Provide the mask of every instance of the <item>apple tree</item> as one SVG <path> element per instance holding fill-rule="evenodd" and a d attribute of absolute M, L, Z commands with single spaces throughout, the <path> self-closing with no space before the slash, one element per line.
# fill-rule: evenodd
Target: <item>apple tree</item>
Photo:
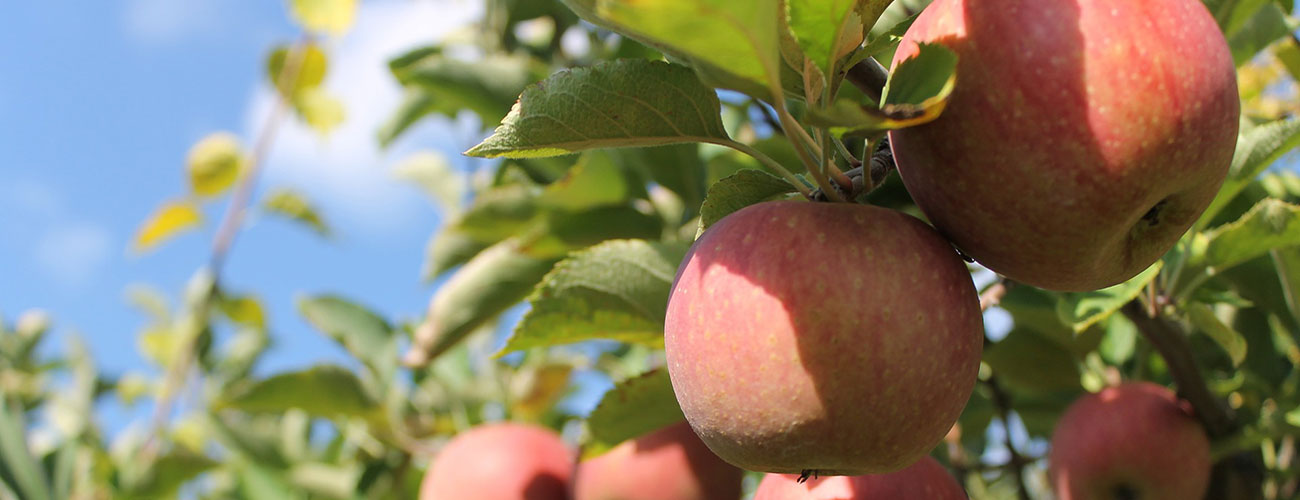
<path fill-rule="evenodd" d="M 267 54 L 267 77 L 279 103 L 254 145 L 219 132 L 195 145 L 186 161 L 190 190 L 151 214 L 134 242 L 143 251 L 202 223 L 205 207 L 226 203 L 207 259 L 177 298 L 141 287 L 130 294 L 149 319 L 138 339 L 156 374 L 102 375 L 77 343 L 53 360 L 37 350 L 49 322 L 38 314 L 0 325 L 0 498 L 435 498 L 540 484 L 509 475 L 545 470 L 581 499 L 638 493 L 655 498 L 737 498 L 742 467 L 744 495 L 803 499 L 811 487 L 937 495 L 954 481 L 970 498 L 1295 498 L 1300 487 L 1300 178 L 1285 165 L 1300 142 L 1300 25 L 1288 0 L 1033 0 L 486 0 L 485 16 L 474 34 L 408 50 L 388 66 L 407 96 L 376 139 L 388 145 L 422 120 L 473 117 L 481 141 L 466 145 L 465 162 L 430 152 L 413 155 L 399 171 L 426 191 L 448 220 L 430 239 L 421 277 L 437 284 L 426 310 L 386 319 L 346 293 L 311 291 L 298 302 L 301 317 L 357 358 L 359 370 L 328 364 L 256 378 L 251 370 L 275 336 L 257 294 L 223 278 L 222 267 L 250 211 L 290 218 L 325 236 L 331 229 L 307 198 L 289 186 L 255 189 L 275 127 L 299 119 L 326 135 L 347 113 L 324 85 L 330 38 L 347 32 L 356 2 L 287 2 L 305 36 Z M 572 446 L 576 469 L 525 459 L 478 488 L 472 452 L 519 443 L 552 448 L 557 432 Z M 127 402 L 149 399 L 154 417 L 116 436 L 103 436 L 91 416 L 98 399 L 112 392 Z M 590 412 L 562 404 L 594 378 L 614 383 Z M 459 441 L 505 425 L 526 425 L 528 437 Z M 665 441 L 684 451 L 667 459 L 639 453 Z M 1146 459 L 1144 453 L 1173 449 L 1174 460 Z"/>

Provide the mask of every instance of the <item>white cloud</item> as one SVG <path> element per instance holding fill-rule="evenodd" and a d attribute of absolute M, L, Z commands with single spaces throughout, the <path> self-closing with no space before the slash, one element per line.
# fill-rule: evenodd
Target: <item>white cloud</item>
<path fill-rule="evenodd" d="M 122 19 L 126 33 L 137 40 L 155 43 L 174 42 L 184 38 L 216 32 L 223 9 L 222 1 L 216 0 L 129 0 L 125 6 Z"/>
<path fill-rule="evenodd" d="M 23 178 L 5 183 L 3 189 L 0 189 L 0 197 L 10 203 L 17 212 L 26 214 L 25 218 L 32 216 L 47 218 L 59 216 L 64 210 L 64 202 L 55 190 L 48 185 L 31 179 Z"/>
<path fill-rule="evenodd" d="M 21 177 L 0 180 L 0 215 L 0 232 L 13 238 L 0 239 L 0 243 L 17 243 L 27 255 L 34 267 L 56 284 L 69 288 L 82 288 L 109 263 L 113 248 L 111 232 L 103 225 L 86 221 L 75 214 L 69 204 L 65 193 L 38 179 Z"/>
<path fill-rule="evenodd" d="M 396 109 L 403 93 L 386 66 L 391 58 L 413 48 L 430 43 L 482 17 L 482 1 L 469 0 L 407 1 L 362 1 L 352 31 L 329 47 L 330 66 L 325 88 L 345 102 L 346 120 L 325 139 L 295 119 L 282 123 L 266 166 L 267 185 L 289 185 L 306 190 L 324 209 L 328 217 L 341 219 L 351 227 L 389 230 L 407 220 L 402 216 L 429 205 L 414 188 L 394 179 L 389 170 L 417 145 L 425 148 L 450 147 L 455 142 L 448 127 L 421 127 L 390 151 L 381 151 L 377 142 L 377 131 Z M 246 109 L 246 135 L 255 136 L 274 103 L 272 90 L 261 84 Z"/>
<path fill-rule="evenodd" d="M 32 249 L 32 257 L 41 270 L 59 284 L 67 287 L 78 288 L 89 282 L 108 262 L 113 247 L 111 233 L 102 226 L 84 223 L 76 223 L 49 228 L 43 232 Z"/>

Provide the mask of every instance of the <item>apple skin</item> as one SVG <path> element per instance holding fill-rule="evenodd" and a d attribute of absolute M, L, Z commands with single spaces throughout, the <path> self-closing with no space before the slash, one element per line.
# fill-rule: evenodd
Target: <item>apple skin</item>
<path fill-rule="evenodd" d="M 419 499 L 426 500 L 474 499 L 479 500 L 567 500 L 574 466 L 575 455 L 556 433 L 540 427 L 515 423 L 496 423 L 478 426 L 455 437 L 440 451 L 430 465 L 421 485 Z"/>
<path fill-rule="evenodd" d="M 1108 500 L 1116 498 L 1139 498 L 1143 500 L 1179 500 L 1203 498 L 1207 489 L 1212 465 L 1208 438 L 1187 404 L 1178 400 L 1172 391 L 1162 386 L 1146 382 L 1130 382 L 1087 395 L 1072 403 L 1060 419 L 1053 434 L 1049 456 L 1049 478 L 1060 500 Z"/>
<path fill-rule="evenodd" d="M 1084 291 L 1115 285 L 1139 273 L 1168 251 L 1211 202 L 1227 174 L 1237 139 L 1240 106 L 1232 57 L 1218 26 L 1199 0 L 936 0 L 919 15 L 901 41 L 892 65 L 916 55 L 919 43 L 940 43 L 959 55 L 955 88 L 941 116 L 931 123 L 889 132 L 893 152 L 903 183 L 927 218 L 965 254 L 1012 280 L 1051 290 Z"/>
<path fill-rule="evenodd" d="M 601 456 L 579 464 L 575 485 L 574 500 L 737 500 L 741 497 L 743 471 L 725 462 L 712 453 L 684 421 L 621 444 Z"/>
<path fill-rule="evenodd" d="M 690 425 L 714 453 L 737 467 L 761 472 L 796 473 L 808 470 L 825 476 L 891 472 L 909 466 L 938 444 L 961 412 L 975 384 L 983 338 L 982 315 L 968 270 L 947 241 L 918 219 L 896 211 L 861 204 L 789 202 L 762 202 L 731 214 L 714 224 L 695 242 L 679 268 L 667 306 L 665 336 L 667 366 L 675 394 Z"/>
<path fill-rule="evenodd" d="M 967 500 L 968 496 L 952 475 L 934 458 L 926 456 L 916 463 L 899 471 L 882 475 L 834 476 L 811 479 L 801 484 L 797 482 L 798 475 L 766 474 L 759 484 L 753 500 Z"/>

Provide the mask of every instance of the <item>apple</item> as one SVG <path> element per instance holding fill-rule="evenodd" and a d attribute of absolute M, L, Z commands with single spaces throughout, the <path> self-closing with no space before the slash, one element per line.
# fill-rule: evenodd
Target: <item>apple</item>
<path fill-rule="evenodd" d="M 421 486 L 419 499 L 426 500 L 472 499 L 479 500 L 567 500 L 574 463 L 574 454 L 555 432 L 539 427 L 515 423 L 496 423 L 477 426 L 455 437 L 441 450 L 430 465 Z"/>
<path fill-rule="evenodd" d="M 783 201 L 755 204 L 728 215 L 704 232 L 687 253 L 672 286 L 665 319 L 666 364 L 674 392 L 690 425 L 711 450 L 732 465 L 760 472 L 847 475 L 893 472 L 916 462 L 940 441 L 962 411 L 975 383 L 983 340 L 982 317 L 969 271 L 946 240 L 918 219 L 894 210 L 856 204 Z"/>
<path fill-rule="evenodd" d="M 737 500 L 741 497 L 743 472 L 714 455 L 696 435 L 685 421 L 620 444 L 603 455 L 579 464 L 575 482 L 575 500 Z"/>
<path fill-rule="evenodd" d="M 1093 290 L 1120 283 L 1141 272 L 1168 251 L 1214 198 L 1228 170 L 1237 137 L 1240 110 L 1233 60 L 1217 24 L 1199 0 L 935 0 L 918 16 L 901 41 L 893 61 L 894 66 L 918 53 L 918 43 L 940 43 L 959 55 L 955 87 L 941 116 L 930 123 L 889 133 L 894 156 L 905 187 L 933 225 L 967 255 L 1010 279 L 1042 288 L 1065 291 Z"/>
<path fill-rule="evenodd" d="M 1058 422 L 1052 438 L 1049 456 L 1049 478 L 1060 500 L 1120 499 L 1166 500 L 1201 499 L 1205 495 L 1211 471 L 1210 445 L 1207 437 L 1188 404 L 1181 401 L 1167 388 L 1147 382 L 1130 382 L 1085 396 L 1071 404 Z"/>
<path fill-rule="evenodd" d="M 810 479 L 800 484 L 797 475 L 766 474 L 759 484 L 753 500 L 967 500 L 968 496 L 952 475 L 934 458 L 926 456 L 916 463 L 899 471 L 881 475 L 836 476 Z"/>

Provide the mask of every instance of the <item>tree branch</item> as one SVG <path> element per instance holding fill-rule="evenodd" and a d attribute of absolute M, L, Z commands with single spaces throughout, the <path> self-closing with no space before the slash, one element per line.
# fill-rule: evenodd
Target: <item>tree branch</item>
<path fill-rule="evenodd" d="M 1240 429 L 1232 411 L 1211 392 L 1193 357 L 1193 353 L 1184 333 L 1178 325 L 1160 315 L 1158 307 L 1150 310 L 1136 299 L 1122 306 L 1121 312 L 1136 325 L 1137 329 L 1160 354 L 1177 386 L 1179 395 L 1190 403 L 1212 441 L 1231 436 Z M 1263 467 L 1258 451 L 1245 451 L 1227 457 L 1217 462 L 1212 469 L 1209 488 L 1206 498 L 1233 500 L 1253 500 L 1262 497 Z"/>
<path fill-rule="evenodd" d="M 1237 427 L 1230 409 L 1211 393 L 1199 368 L 1195 363 L 1192 351 L 1180 327 L 1161 316 L 1152 316 L 1139 300 L 1129 301 L 1120 311 L 1136 325 L 1137 329 L 1160 354 L 1165 361 L 1178 389 L 1179 395 L 1190 403 L 1212 439 L 1222 438 L 1236 431 Z"/>
<path fill-rule="evenodd" d="M 849 68 L 846 74 L 846 79 L 862 92 L 878 103 L 883 95 L 883 90 L 888 80 L 889 74 L 888 70 L 872 57 L 868 57 Z"/>

